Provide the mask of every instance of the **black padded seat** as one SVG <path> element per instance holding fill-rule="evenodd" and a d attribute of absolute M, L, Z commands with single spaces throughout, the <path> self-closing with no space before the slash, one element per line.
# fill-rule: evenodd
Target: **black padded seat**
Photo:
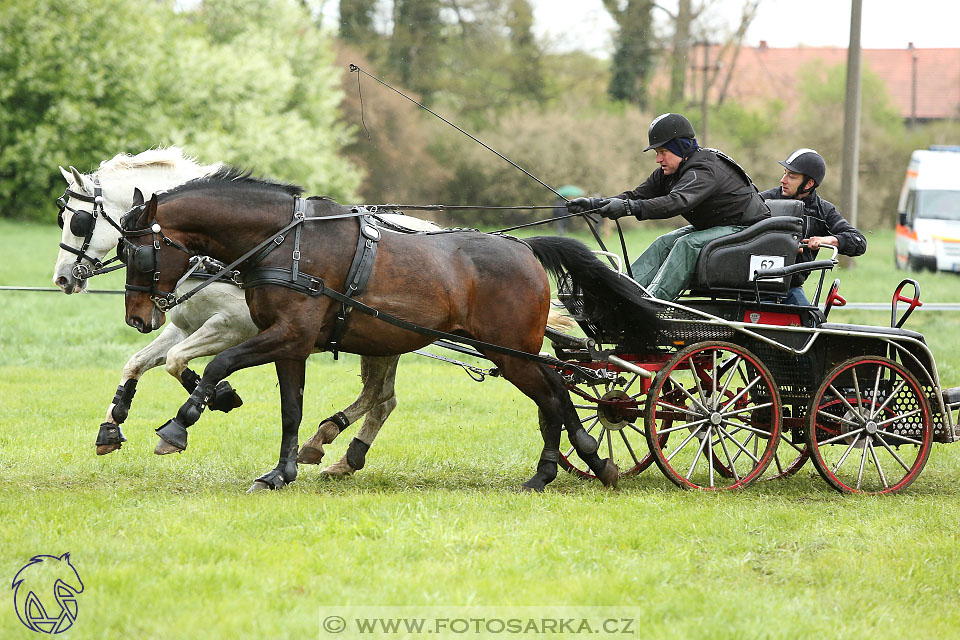
<path fill-rule="evenodd" d="M 692 295 L 734 295 L 753 294 L 757 290 L 751 280 L 753 271 L 760 268 L 787 267 L 795 264 L 799 243 L 803 236 L 802 202 L 786 200 L 766 202 L 777 205 L 776 214 L 741 231 L 713 240 L 703 247 L 698 258 L 691 287 Z M 784 297 L 789 287 L 789 277 L 778 280 L 761 280 L 757 285 L 761 294 Z"/>

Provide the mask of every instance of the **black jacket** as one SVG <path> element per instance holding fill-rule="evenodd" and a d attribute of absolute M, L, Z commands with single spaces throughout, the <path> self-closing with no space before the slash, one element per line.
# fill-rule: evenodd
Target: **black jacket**
<path fill-rule="evenodd" d="M 833 236 L 838 239 L 838 253 L 853 257 L 861 255 L 865 252 L 867 244 L 865 237 L 840 214 L 832 203 L 821 198 L 815 190 L 801 199 L 805 212 L 805 237 L 822 236 Z M 765 200 L 776 199 L 784 199 L 781 186 L 760 193 Z M 816 252 L 806 249 L 797 257 L 797 262 L 813 261 L 816 257 Z M 792 286 L 800 286 L 810 273 L 804 273 L 793 276 Z"/>
<path fill-rule="evenodd" d="M 680 164 L 676 174 L 665 176 L 661 167 L 656 170 L 638 187 L 615 196 L 629 201 L 631 213 L 641 220 L 660 219 L 682 216 L 698 230 L 725 225 L 750 225 L 768 217 L 770 213 L 748 175 L 733 161 L 714 149 L 698 148 Z"/>

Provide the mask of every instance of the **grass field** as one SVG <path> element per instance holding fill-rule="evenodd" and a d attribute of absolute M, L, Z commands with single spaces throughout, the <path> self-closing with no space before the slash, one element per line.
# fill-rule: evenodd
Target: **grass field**
<path fill-rule="evenodd" d="M 0 579 L 10 580 L 32 555 L 68 553 L 84 584 L 75 626 L 62 636 L 73 638 L 331 638 L 356 636 L 324 632 L 320 621 L 358 606 L 387 617 L 429 606 L 453 618 L 521 606 L 533 618 L 550 611 L 567 617 L 608 612 L 635 620 L 628 635 L 656 638 L 849 638 L 960 637 L 960 571 L 955 560 L 960 516 L 960 446 L 937 445 L 919 479 L 901 496 L 847 497 L 834 493 L 809 466 L 791 479 L 756 485 L 738 493 L 708 495 L 677 490 L 653 467 L 611 491 L 564 473 L 541 496 L 518 493 L 518 485 L 531 475 L 540 448 L 534 406 L 501 379 L 475 384 L 455 367 L 410 355 L 402 360 L 397 383 L 399 404 L 368 456 L 366 468 L 347 480 L 329 481 L 303 465 L 297 482 L 281 492 L 245 495 L 251 479 L 275 465 L 279 436 L 278 394 L 272 366 L 243 371 L 230 378 L 246 404 L 230 414 L 207 413 L 191 431 L 190 447 L 178 456 L 154 457 L 155 428 L 173 416 L 185 397 L 178 384 L 158 369 L 141 380 L 121 452 L 97 458 L 92 444 L 127 357 L 150 340 L 123 325 L 122 297 L 0 291 Z M 56 227 L 0 222 L 0 285 L 49 286 L 59 236 Z M 359 389 L 359 359 L 318 355 L 308 363 L 303 442 L 321 418 L 347 405 Z M 838 271 L 849 302 L 888 301 L 901 275 L 892 268 L 892 233 L 869 234 L 870 249 L 854 268 Z M 945 386 L 960 385 L 959 314 L 918 311 L 907 326 L 924 332 L 938 359 Z M 960 280 L 953 275 L 919 275 L 925 301 L 960 302 Z M 0 639 L 35 637 L 17 620 L 12 590 L 0 606 Z M 832 320 L 887 325 L 890 313 L 838 310 Z M 354 430 L 329 447 L 328 461 L 340 458 Z M 635 254 L 652 236 L 635 230 L 628 241 Z M 95 288 L 117 288 L 122 282 L 116 274 L 95 282 Z"/>

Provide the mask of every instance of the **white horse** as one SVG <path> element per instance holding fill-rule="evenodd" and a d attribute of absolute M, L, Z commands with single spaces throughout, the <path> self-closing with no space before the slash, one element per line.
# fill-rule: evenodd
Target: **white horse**
<path fill-rule="evenodd" d="M 87 278 L 101 267 L 101 262 L 119 243 L 119 218 L 132 207 L 134 190 L 138 188 L 147 197 L 216 171 L 221 165 L 201 165 L 184 155 L 178 147 L 145 151 L 137 155 L 120 154 L 102 163 L 97 171 L 86 176 L 71 166 L 69 171 L 59 168 L 68 186 L 61 200 L 62 243 L 53 277 L 54 283 L 67 294 L 86 291 Z M 218 281 L 168 312 L 169 323 L 153 342 L 132 356 L 124 367 L 117 393 L 107 410 L 97 438 L 97 455 L 104 455 L 120 448 L 125 439 L 119 426 L 127 416 L 138 380 L 147 370 L 165 363 L 166 370 L 191 393 L 200 377 L 186 366 L 194 358 L 214 355 L 257 334 L 241 289 L 232 284 Z M 398 357 L 361 358 L 362 393 L 349 407 L 321 422 L 315 435 L 303 445 L 297 462 L 317 465 L 323 457 L 323 445 L 332 442 L 343 429 L 366 414 L 357 438 L 364 446 L 349 449 L 366 451 L 396 404 L 394 385 Z M 229 385 L 221 382 L 209 407 L 227 412 L 243 403 Z M 347 475 L 363 467 L 363 455 L 348 460 L 346 456 L 321 472 L 328 475 Z M 383 215 L 395 224 L 419 230 L 438 230 L 433 223 L 402 215 Z M 181 451 L 161 440 L 154 450 L 159 455 Z M 177 295 L 192 287 L 185 283 Z"/>

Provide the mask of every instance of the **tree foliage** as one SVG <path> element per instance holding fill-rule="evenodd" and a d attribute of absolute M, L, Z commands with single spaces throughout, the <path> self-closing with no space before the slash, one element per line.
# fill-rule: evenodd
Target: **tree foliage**
<path fill-rule="evenodd" d="M 89 170 L 119 152 L 136 153 L 152 146 L 178 144 L 205 161 L 222 161 L 254 168 L 257 172 L 301 183 L 311 191 L 348 199 L 355 191 L 360 174 L 337 153 L 350 138 L 350 131 L 338 122 L 339 72 L 333 68 L 328 39 L 314 28 L 303 8 L 291 1 L 209 0 L 194 10 L 178 14 L 165 4 L 141 0 L 41 0 L 29 3 L 7 0 L 0 3 L 0 216 L 52 219 L 56 212 L 49 202 L 63 189 L 58 164 Z"/>

